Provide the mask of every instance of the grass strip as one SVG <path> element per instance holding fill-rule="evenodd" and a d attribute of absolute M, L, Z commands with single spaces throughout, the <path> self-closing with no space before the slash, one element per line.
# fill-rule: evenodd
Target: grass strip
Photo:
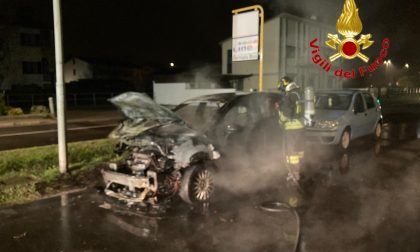
<path fill-rule="evenodd" d="M 98 166 L 109 160 L 113 159 L 115 155 L 113 151 L 117 141 L 108 139 L 95 140 L 70 143 L 68 147 L 69 172 L 65 174 L 60 174 L 58 167 L 58 152 L 57 145 L 53 145 L 12 150 L 4 151 L 0 151 L 0 204 L 6 204 L 19 203 L 39 198 L 43 196 L 74 188 L 88 185 L 100 179 Z"/>

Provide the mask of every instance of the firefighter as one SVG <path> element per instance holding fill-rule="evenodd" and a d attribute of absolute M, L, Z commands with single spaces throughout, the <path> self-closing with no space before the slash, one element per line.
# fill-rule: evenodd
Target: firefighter
<path fill-rule="evenodd" d="M 284 89 L 284 94 L 279 104 L 276 104 L 276 107 L 279 112 L 279 123 L 283 131 L 283 150 L 285 162 L 288 170 L 288 175 L 287 180 L 293 182 L 298 185 L 301 174 L 301 169 L 304 153 L 304 125 L 301 100 L 301 97 L 299 93 L 299 86 L 288 77 L 286 76 L 281 79 L 279 90 Z"/>

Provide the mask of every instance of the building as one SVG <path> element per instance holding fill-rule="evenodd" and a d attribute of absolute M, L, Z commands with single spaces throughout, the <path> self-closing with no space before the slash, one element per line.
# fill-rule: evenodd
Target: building
<path fill-rule="evenodd" d="M 178 105 L 186 100 L 200 96 L 207 95 L 223 93 L 232 93 L 236 90 L 232 88 L 219 88 L 215 87 L 203 88 L 197 88 L 191 87 L 191 83 L 184 83 L 180 82 L 174 83 L 159 83 L 153 82 L 153 98 L 156 103 L 166 105 Z"/>
<path fill-rule="evenodd" d="M 105 61 L 103 60 L 91 59 L 74 57 L 67 60 L 64 64 L 64 79 L 65 83 L 75 82 L 83 80 L 115 80 L 124 81 L 128 82 L 133 83 L 141 82 L 143 77 L 143 69 L 135 65 L 126 63 Z"/>
<path fill-rule="evenodd" d="M 154 76 L 153 85 L 153 98 L 157 103 L 167 105 L 177 105 L 184 101 L 198 96 L 222 93 L 231 93 L 237 91 L 229 86 L 227 80 L 223 79 L 220 73 L 220 65 L 216 65 L 206 64 L 195 68 L 186 70 L 184 69 L 170 69 L 170 71 L 162 71 L 161 73 Z"/>
<path fill-rule="evenodd" d="M 264 27 L 263 78 L 264 90 L 275 90 L 278 82 L 282 76 L 288 76 L 292 78 L 301 86 L 311 86 L 317 89 L 337 89 L 342 88 L 342 80 L 334 76 L 333 71 L 325 72 L 320 66 L 316 65 L 312 62 L 312 56 L 309 44 L 315 38 L 319 39 L 318 45 L 321 50 L 321 55 L 328 55 L 332 53 L 323 43 L 327 37 L 327 33 L 335 33 L 335 25 L 326 25 L 311 19 L 302 18 L 289 14 L 283 13 L 265 22 Z M 250 61 L 232 62 L 232 39 L 230 38 L 221 42 L 222 58 L 222 74 L 227 76 L 250 75 L 240 81 L 236 80 L 236 89 L 241 90 L 258 89 L 259 61 Z M 340 64 L 339 59 L 334 64 Z"/>
<path fill-rule="evenodd" d="M 15 25 L 0 25 L 0 89 L 9 89 L 14 85 L 39 85 L 37 86 L 51 85 L 53 81 L 55 63 L 54 59 L 53 34 L 52 30 L 48 29 L 31 28 Z"/>

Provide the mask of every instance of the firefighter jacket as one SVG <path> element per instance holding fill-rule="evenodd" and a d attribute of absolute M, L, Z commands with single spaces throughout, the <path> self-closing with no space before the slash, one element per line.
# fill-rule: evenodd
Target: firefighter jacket
<path fill-rule="evenodd" d="M 300 96 L 297 89 L 292 89 L 294 90 L 287 91 L 281 102 L 280 106 L 279 117 L 279 122 L 282 127 L 286 130 L 303 129 L 304 125 L 302 118 L 302 106 Z"/>

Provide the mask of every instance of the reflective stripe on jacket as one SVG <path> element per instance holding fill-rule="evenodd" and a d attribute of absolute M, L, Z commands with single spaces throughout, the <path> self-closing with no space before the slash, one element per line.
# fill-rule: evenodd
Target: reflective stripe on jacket
<path fill-rule="evenodd" d="M 286 130 L 291 130 L 300 129 L 304 128 L 304 124 L 302 120 L 298 119 L 291 119 L 287 118 L 280 110 L 279 115 L 279 124 Z"/>

